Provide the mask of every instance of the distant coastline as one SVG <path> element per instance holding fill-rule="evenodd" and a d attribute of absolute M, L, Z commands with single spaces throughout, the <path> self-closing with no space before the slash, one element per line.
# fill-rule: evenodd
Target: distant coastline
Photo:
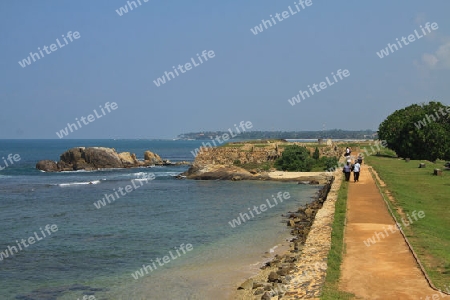
<path fill-rule="evenodd" d="M 316 139 L 348 140 L 356 140 L 377 139 L 377 132 L 371 129 L 355 131 L 334 129 L 333 130 L 315 131 L 247 131 L 239 135 L 240 140 L 276 139 L 290 140 L 293 139 Z M 179 140 L 205 140 L 212 139 L 216 136 L 221 136 L 228 131 L 204 131 L 202 132 L 194 132 L 179 134 L 176 139 Z"/>

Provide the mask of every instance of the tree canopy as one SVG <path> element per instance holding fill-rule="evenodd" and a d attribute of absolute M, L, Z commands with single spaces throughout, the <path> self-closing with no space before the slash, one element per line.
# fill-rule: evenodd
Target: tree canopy
<path fill-rule="evenodd" d="M 437 159 L 450 159 L 450 107 L 445 106 L 439 102 L 430 102 L 426 104 L 414 104 L 402 109 L 396 111 L 390 115 L 380 124 L 378 133 L 380 140 L 386 140 L 388 147 L 396 152 L 398 156 L 406 158 L 417 159 L 424 159 L 434 161 Z"/>
<path fill-rule="evenodd" d="M 323 156 L 319 158 L 319 151 L 317 147 L 316 148 L 312 158 L 310 152 L 306 147 L 304 147 L 297 145 L 289 145 L 284 150 L 281 157 L 277 159 L 274 165 L 278 170 L 289 171 L 295 171 L 308 172 L 312 170 L 313 168 L 323 170 L 327 170 L 337 165 L 339 160 L 335 157 L 331 157 Z"/>
<path fill-rule="evenodd" d="M 275 162 L 275 167 L 284 171 L 310 171 L 315 163 L 314 159 L 310 157 L 310 153 L 307 148 L 296 145 L 289 145 L 284 150 L 281 157 Z"/>

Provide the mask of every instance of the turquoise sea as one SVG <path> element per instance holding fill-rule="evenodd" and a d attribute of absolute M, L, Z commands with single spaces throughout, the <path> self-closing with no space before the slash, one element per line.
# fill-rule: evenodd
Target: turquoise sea
<path fill-rule="evenodd" d="M 192 152 L 203 141 L 137 140 L 0 140 L 0 157 L 19 154 L 21 159 L 0 172 L 0 256 L 22 240 L 37 235 L 42 236 L 40 228 L 46 233 L 45 226 L 55 224 L 59 230 L 11 255 L 2 257 L 0 264 L 0 299 L 46 300 L 61 299 L 80 299 L 88 294 L 98 299 L 230 299 L 237 284 L 258 271 L 259 267 L 275 253 L 270 250 L 289 238 L 289 231 L 281 215 L 311 201 L 319 187 L 292 183 L 242 181 L 238 182 L 178 180 L 172 177 L 186 170 L 186 166 L 157 167 L 83 172 L 45 173 L 35 169 L 36 161 L 43 159 L 58 160 L 60 154 L 71 147 L 82 146 L 101 146 L 115 148 L 118 152 L 127 151 L 135 153 L 140 160 L 145 150 L 150 150 L 171 161 L 193 160 Z M 281 191 L 290 193 L 291 197 L 235 228 L 230 227 L 229 222 L 255 205 L 259 206 Z M 92 204 L 115 190 L 149 174 L 155 174 L 156 178 L 99 209 Z M 141 268 L 178 250 L 179 256 L 136 280 L 132 275 Z M 192 250 L 184 253 L 179 249 L 182 244 L 192 244 Z M 6 166 L 1 158 L 0 166 Z"/>

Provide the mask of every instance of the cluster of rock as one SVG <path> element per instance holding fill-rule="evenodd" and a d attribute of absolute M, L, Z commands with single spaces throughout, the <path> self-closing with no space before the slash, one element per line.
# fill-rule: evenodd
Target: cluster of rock
<path fill-rule="evenodd" d="M 264 176 L 255 172 L 251 172 L 239 167 L 235 166 L 216 164 L 199 164 L 196 160 L 192 166 L 185 172 L 182 175 L 186 176 L 188 179 L 203 180 L 231 180 L 235 181 L 244 180 L 251 180 L 264 179 Z"/>
<path fill-rule="evenodd" d="M 251 278 L 244 282 L 239 288 L 242 299 L 259 299 L 264 300 L 287 299 L 297 295 L 297 293 L 293 293 L 290 288 L 293 284 L 298 283 L 299 273 L 301 278 L 310 278 L 307 285 L 299 285 L 305 289 L 305 294 L 309 293 L 306 289 L 314 277 L 323 277 L 324 271 L 327 267 L 324 260 L 306 266 L 300 263 L 304 254 L 302 251 L 317 213 L 322 207 L 333 184 L 334 178 L 333 176 L 318 193 L 317 199 L 294 213 L 289 213 L 287 223 L 291 228 L 291 234 L 295 236 L 291 241 L 289 253 L 282 255 L 276 255 L 274 259 L 261 268 L 264 275 L 263 278 Z M 314 290 L 309 294 L 316 294 L 319 289 Z M 303 268 L 301 271 L 300 266 Z"/>
<path fill-rule="evenodd" d="M 129 168 L 146 166 L 161 165 L 188 164 L 186 162 L 172 163 L 167 160 L 163 160 L 159 155 L 149 151 L 145 151 L 143 161 L 137 159 L 135 153 L 125 152 L 117 153 L 115 149 L 103 147 L 74 147 L 61 154 L 59 162 L 57 162 L 50 160 L 41 160 L 36 164 L 36 168 L 43 171 L 50 172 L 70 171 L 79 170 L 96 170 L 106 168 Z"/>
<path fill-rule="evenodd" d="M 323 204 L 326 199 L 329 192 L 334 179 L 332 176 L 327 183 L 319 190 L 316 200 L 308 204 L 303 208 L 299 208 L 296 213 L 289 213 L 287 225 L 291 227 L 291 234 L 294 235 L 293 241 L 294 245 L 294 250 L 298 249 L 300 245 L 304 245 L 310 229 L 314 220 L 318 210 L 322 208 Z"/>

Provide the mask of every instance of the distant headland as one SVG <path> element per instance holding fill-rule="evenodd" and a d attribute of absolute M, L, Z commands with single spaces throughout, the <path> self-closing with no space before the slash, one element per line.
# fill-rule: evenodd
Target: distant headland
<path fill-rule="evenodd" d="M 260 139 L 377 139 L 377 132 L 369 129 L 365 130 L 352 131 L 348 130 L 332 129 L 334 130 L 314 131 L 246 131 L 239 134 L 239 139 L 251 140 Z M 204 131 L 202 132 L 198 132 L 184 133 L 177 136 L 177 139 L 184 140 L 198 140 L 213 139 L 217 136 L 221 136 L 229 132 L 225 131 Z"/>

